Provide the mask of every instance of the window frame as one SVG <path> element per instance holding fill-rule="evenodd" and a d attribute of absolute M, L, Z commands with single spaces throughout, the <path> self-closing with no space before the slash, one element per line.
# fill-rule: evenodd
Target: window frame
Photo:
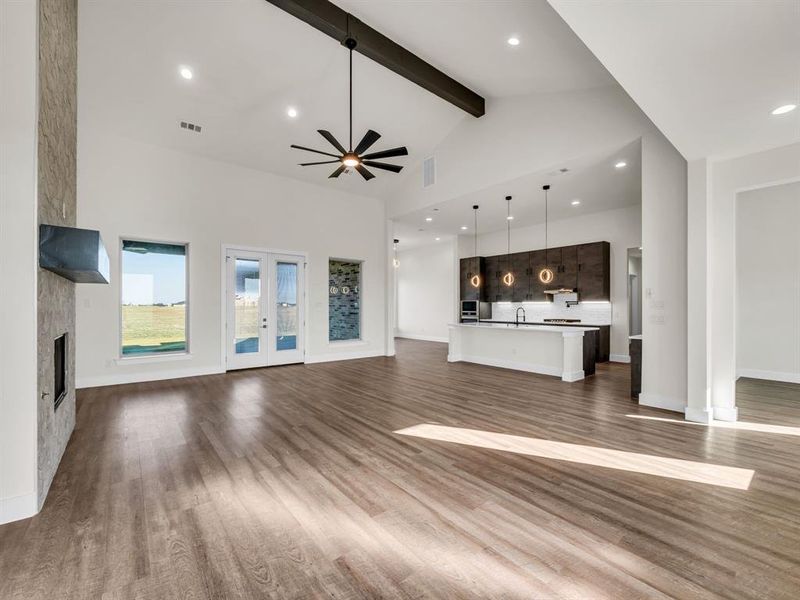
<path fill-rule="evenodd" d="M 328 290 L 327 316 L 328 330 L 328 344 L 332 346 L 354 344 L 363 344 L 365 340 L 364 331 L 364 301 L 363 288 L 365 259 L 342 258 L 335 256 L 329 256 L 327 261 L 328 263 L 328 269 L 326 275 L 326 286 Z M 356 263 L 360 265 L 358 278 L 359 296 L 359 336 L 355 338 L 343 340 L 331 340 L 330 336 L 331 332 L 330 327 L 330 265 L 331 261 L 335 261 L 349 263 Z"/>
<path fill-rule="evenodd" d="M 120 236 L 118 252 L 119 277 L 118 294 L 118 356 L 117 361 L 121 363 L 164 360 L 187 358 L 191 356 L 191 335 L 190 268 L 190 242 L 174 241 L 136 236 Z M 185 350 L 169 352 L 151 352 L 132 355 L 123 355 L 123 281 L 124 277 L 123 254 L 123 247 L 125 242 L 136 242 L 185 246 L 185 332 L 186 346 Z"/>

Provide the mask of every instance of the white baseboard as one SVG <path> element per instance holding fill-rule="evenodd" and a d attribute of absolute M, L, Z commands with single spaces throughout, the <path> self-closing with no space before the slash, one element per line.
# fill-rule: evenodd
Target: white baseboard
<path fill-rule="evenodd" d="M 610 354 L 608 359 L 612 362 L 625 363 L 630 363 L 630 356 L 621 354 Z"/>
<path fill-rule="evenodd" d="M 743 377 L 767 380 L 791 383 L 800 383 L 800 373 L 784 372 L 771 371 L 751 369 L 739 369 L 736 378 Z"/>
<path fill-rule="evenodd" d="M 736 422 L 738 419 L 738 409 L 735 407 L 713 407 L 713 416 L 714 420 L 732 422 Z"/>
<path fill-rule="evenodd" d="M 38 501 L 36 492 L 24 495 L 8 498 L 0 498 L 0 525 L 27 518 L 35 515 L 38 511 Z"/>
<path fill-rule="evenodd" d="M 448 362 L 457 362 L 461 361 L 485 365 L 495 367 L 504 368 L 522 371 L 553 376 L 561 378 L 563 374 L 562 370 L 557 367 L 527 363 L 514 362 L 476 356 L 458 355 L 448 355 Z"/>
<path fill-rule="evenodd" d="M 685 419 L 688 421 L 709 424 L 713 419 L 713 409 L 695 408 L 687 406 L 685 409 Z"/>
<path fill-rule="evenodd" d="M 561 377 L 562 381 L 569 382 L 573 382 L 581 380 L 585 378 L 585 374 L 584 370 L 580 370 L 572 372 L 562 372 Z"/>
<path fill-rule="evenodd" d="M 684 399 L 661 396 L 656 394 L 642 392 L 639 396 L 639 404 L 645 406 L 683 413 L 685 413 L 686 404 Z"/>
<path fill-rule="evenodd" d="M 159 371 L 128 373 L 119 373 L 90 377 L 80 377 L 76 378 L 76 388 L 80 389 L 113 385 L 148 382 L 224 373 L 226 371 L 223 368 L 216 366 L 214 367 L 199 367 Z"/>
<path fill-rule="evenodd" d="M 328 353 L 312 355 L 307 355 L 305 361 L 308 364 L 358 359 L 382 356 L 386 355 L 384 351 L 376 350 L 363 350 L 361 351 L 357 351 L 333 353 Z"/>
<path fill-rule="evenodd" d="M 436 336 L 431 336 L 421 335 L 406 333 L 396 333 L 395 336 L 397 338 L 401 338 L 413 340 L 426 341 L 448 343 L 450 339 L 446 336 L 442 337 Z"/>

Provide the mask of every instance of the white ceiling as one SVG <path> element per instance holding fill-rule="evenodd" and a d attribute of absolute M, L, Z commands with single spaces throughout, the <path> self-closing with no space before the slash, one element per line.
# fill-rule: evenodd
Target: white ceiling
<path fill-rule="evenodd" d="M 168 2 L 133 2 L 122 0 L 80 0 L 79 37 L 79 117 L 81 124 L 110 133 L 366 195 L 386 196 L 411 169 L 399 175 L 383 172 L 367 184 L 355 173 L 329 181 L 330 165 L 302 168 L 296 163 L 316 160 L 320 156 L 288 148 L 293 143 L 327 151 L 331 149 L 315 129 L 328 129 L 342 142 L 347 136 L 347 51 L 332 39 L 263 0 Z M 496 2 L 418 0 L 374 2 L 338 2 L 344 7 L 488 98 L 530 93 L 574 89 L 610 84 L 613 80 L 545 2 L 514 1 Z M 473 118 L 437 97 L 356 53 L 354 57 L 354 141 L 370 127 L 383 135 L 373 150 L 407 145 L 411 156 L 390 160 L 408 167 L 430 153 L 462 120 Z M 201 135 L 179 129 L 181 119 L 202 125 Z M 193 68 L 194 78 L 187 82 L 177 75 L 180 64 Z M 289 105 L 297 107 L 300 116 L 292 121 L 284 112 Z M 519 36 L 522 45 L 513 48 L 505 43 L 510 34 Z"/>
<path fill-rule="evenodd" d="M 639 0 L 548 0 L 658 127 L 687 158 L 738 156 L 800 141 L 800 109 L 782 116 L 770 115 L 773 108 L 791 103 L 800 105 L 800 0 L 643 1 Z"/>
<path fill-rule="evenodd" d="M 545 210 L 543 184 L 551 184 L 548 196 L 548 219 L 553 221 L 641 204 L 641 142 L 637 140 L 625 146 L 560 164 L 543 172 L 532 173 L 522 177 L 407 214 L 395 220 L 395 238 L 400 239 L 399 250 L 436 243 L 436 236 L 441 243 L 458 235 L 474 235 L 473 205 L 479 205 L 478 224 L 479 234 L 506 230 L 507 203 L 504 198 L 511 194 L 512 229 L 545 222 Z M 626 162 L 626 168 L 616 168 L 615 164 L 620 161 Z M 574 200 L 581 200 L 577 207 L 570 204 Z M 560 173 L 561 168 L 570 169 L 565 173 Z M 434 219 L 427 223 L 426 216 Z"/>

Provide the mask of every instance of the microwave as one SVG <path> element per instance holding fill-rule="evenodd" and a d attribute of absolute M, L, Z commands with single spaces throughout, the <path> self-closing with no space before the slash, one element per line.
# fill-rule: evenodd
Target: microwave
<path fill-rule="evenodd" d="M 491 304 L 487 302 L 471 301 L 461 301 L 461 319 L 476 320 L 486 320 L 491 319 L 492 311 Z"/>

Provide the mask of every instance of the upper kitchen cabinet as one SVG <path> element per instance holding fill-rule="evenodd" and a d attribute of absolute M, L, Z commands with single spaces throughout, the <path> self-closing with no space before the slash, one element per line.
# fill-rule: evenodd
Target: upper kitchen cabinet
<path fill-rule="evenodd" d="M 560 262 L 555 270 L 555 281 L 551 288 L 558 289 L 576 289 L 578 281 L 578 255 L 577 246 L 566 246 L 561 248 Z"/>
<path fill-rule="evenodd" d="M 486 301 L 486 293 L 485 259 L 482 257 L 470 257 L 460 259 L 460 274 L 459 278 L 460 284 L 460 296 L 461 300 Z M 476 275 L 481 279 L 478 287 L 472 286 L 472 278 Z"/>
<path fill-rule="evenodd" d="M 539 278 L 539 272 L 547 266 L 547 254 L 545 250 L 536 250 L 530 253 L 530 265 L 531 269 L 530 284 L 529 301 L 541 302 L 549 300 L 545 294 L 545 290 L 550 289 L 551 285 L 542 283 Z M 553 271 L 556 269 L 552 267 Z"/>
<path fill-rule="evenodd" d="M 531 300 L 531 295 L 530 291 L 531 279 L 530 252 L 521 252 L 510 255 L 511 265 L 511 271 L 514 275 L 515 279 L 512 289 L 512 302 L 518 302 L 527 301 Z"/>
<path fill-rule="evenodd" d="M 606 242 L 596 242 L 577 246 L 578 280 L 577 290 L 581 301 L 610 301 L 610 244 Z"/>

